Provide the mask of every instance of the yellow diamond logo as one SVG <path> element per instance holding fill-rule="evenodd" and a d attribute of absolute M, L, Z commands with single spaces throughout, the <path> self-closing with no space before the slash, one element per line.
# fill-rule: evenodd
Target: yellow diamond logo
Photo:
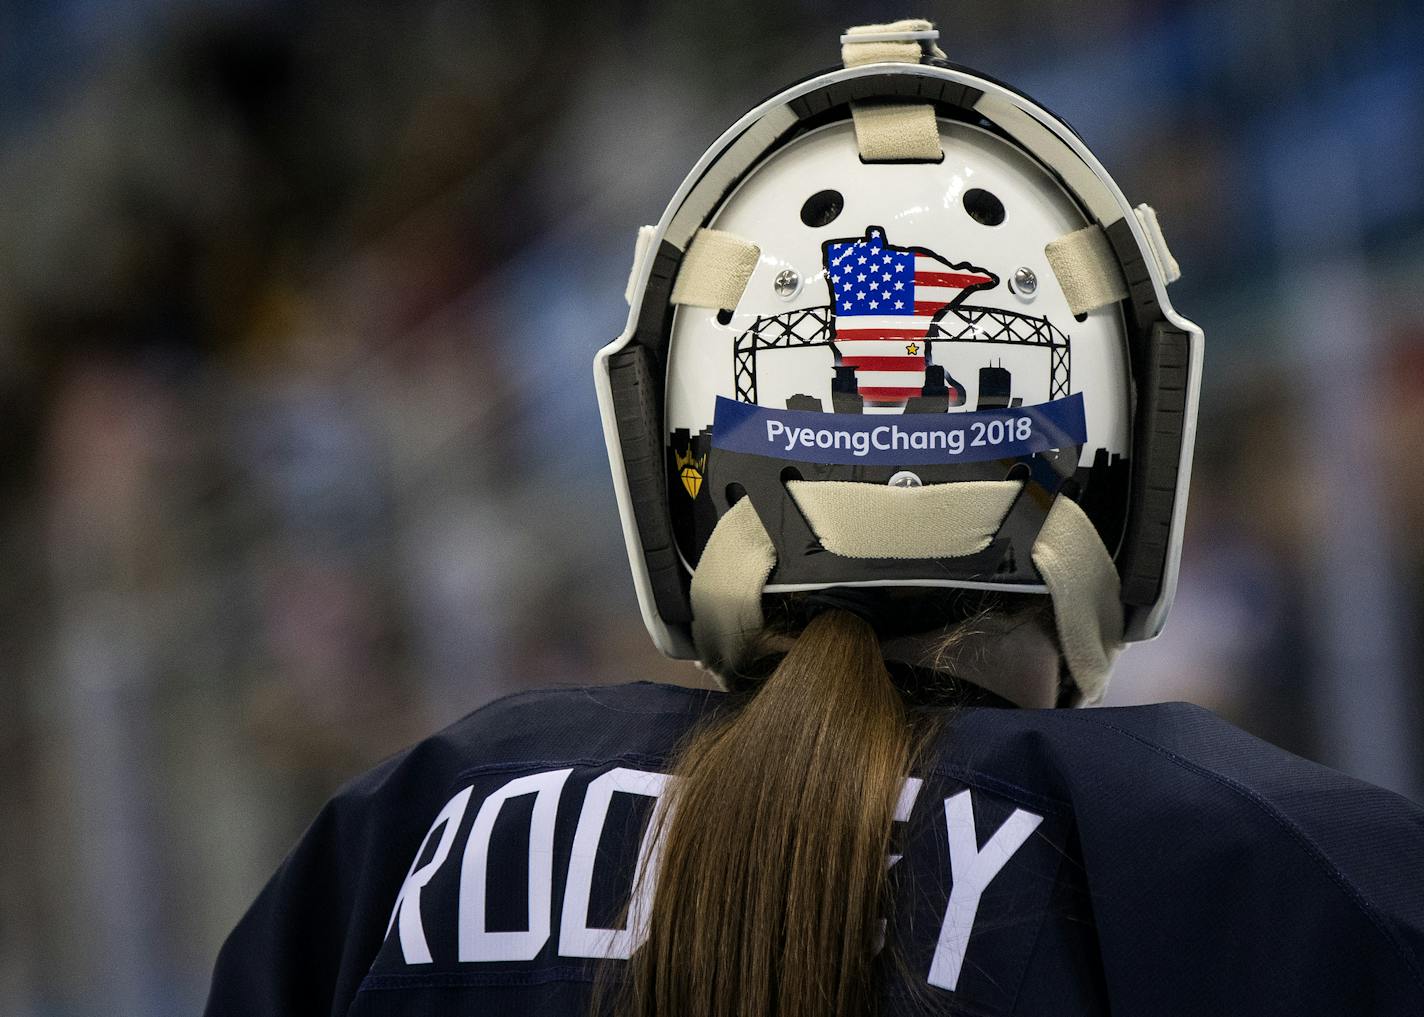
<path fill-rule="evenodd" d="M 675 451 L 675 460 L 681 482 L 691 498 L 695 499 L 700 491 L 703 481 L 703 475 L 706 465 L 707 453 L 697 458 L 690 449 L 685 455 Z"/>

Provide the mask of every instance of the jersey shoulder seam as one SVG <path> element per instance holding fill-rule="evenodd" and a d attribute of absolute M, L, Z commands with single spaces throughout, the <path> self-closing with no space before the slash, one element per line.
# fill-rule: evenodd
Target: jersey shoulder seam
<path fill-rule="evenodd" d="M 555 696 L 568 696 L 579 695 L 590 698 L 592 694 L 613 692 L 638 686 L 648 687 L 661 693 L 668 692 L 688 697 L 714 695 L 715 690 L 642 680 L 633 682 L 615 683 L 594 683 L 553 685 L 513 692 L 498 697 L 476 707 L 454 724 L 460 724 L 496 707 L 512 707 L 525 700 L 534 700 Z M 596 705 L 603 706 L 607 705 L 595 700 Z"/>
<path fill-rule="evenodd" d="M 615 763 L 628 763 L 660 769 L 667 764 L 667 756 L 663 755 L 630 751 L 611 754 L 576 756 L 561 756 L 544 759 L 538 758 L 525 758 L 475 763 L 460 769 L 451 779 L 452 785 L 485 775 L 516 772 L 527 770 L 546 770 L 582 768 L 595 768 Z"/>
<path fill-rule="evenodd" d="M 1408 949 L 1383 922 L 1376 910 L 1360 890 L 1329 858 L 1312 838 L 1277 807 L 1249 787 L 1217 771 L 1190 760 L 1171 750 L 1105 719 L 1090 717 L 1093 723 L 1112 730 L 1162 755 L 1180 767 L 1212 780 L 1229 789 L 1267 815 L 1300 844 L 1363 915 L 1393 947 L 1417 986 L 1424 994 L 1424 977 Z"/>
<path fill-rule="evenodd" d="M 946 761 L 939 761 L 914 768 L 916 772 L 929 776 L 943 777 L 966 784 L 1045 811 L 1056 815 L 1071 814 L 1072 808 L 1071 802 L 1038 792 L 969 766 Z"/>

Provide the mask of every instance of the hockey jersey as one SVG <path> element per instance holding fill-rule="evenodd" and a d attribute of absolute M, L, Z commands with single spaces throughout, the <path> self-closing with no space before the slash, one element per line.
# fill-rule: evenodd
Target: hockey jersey
<path fill-rule="evenodd" d="M 897 959 L 884 965 L 882 1014 L 1011 1015 L 1424 1014 L 1424 810 L 1398 796 L 1275 749 L 1195 706 L 1176 704 L 1088 710 L 1026 710 L 981 706 L 956 710 L 899 797 L 888 947 Z M 208 1015 L 433 1015 L 485 1013 L 583 1017 L 602 964 L 618 967 L 636 946 L 636 930 L 619 927 L 640 873 L 653 811 L 670 786 L 668 758 L 691 726 L 726 699 L 719 693 L 642 683 L 524 693 L 490 704 L 351 783 L 328 804 L 232 933 L 216 964 Z"/>

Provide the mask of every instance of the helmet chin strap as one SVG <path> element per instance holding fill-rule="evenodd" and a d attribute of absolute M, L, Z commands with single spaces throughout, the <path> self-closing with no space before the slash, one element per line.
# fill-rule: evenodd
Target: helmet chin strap
<path fill-rule="evenodd" d="M 1122 640 L 1123 621 L 1117 570 L 1090 521 L 1077 504 L 1062 496 L 1054 502 L 1030 555 L 1052 599 L 1059 647 L 1084 704 L 1100 701 Z M 774 546 L 748 498 L 741 499 L 718 521 L 692 577 L 693 637 L 700 657 L 723 685 L 765 625 L 761 605 L 762 592 L 777 561 Z M 836 553 L 851 557 L 883 557 L 885 534 L 923 527 L 925 519 L 946 520 L 936 531 L 974 534 L 956 554 L 974 553 L 981 537 L 986 543 L 1002 520 L 1004 505 L 995 484 L 962 483 L 893 490 L 894 498 L 883 497 L 884 485 L 844 483 L 811 485 L 820 489 L 817 532 L 833 517 L 838 539 Z M 876 499 L 878 514 L 867 516 L 863 510 L 868 497 Z"/>

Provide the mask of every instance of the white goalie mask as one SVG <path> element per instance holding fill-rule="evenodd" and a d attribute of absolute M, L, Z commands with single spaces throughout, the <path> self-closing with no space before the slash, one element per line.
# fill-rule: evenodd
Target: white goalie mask
<path fill-rule="evenodd" d="M 1171 310 L 1164 288 L 1177 272 L 1149 207 L 1132 208 L 1078 138 L 1052 115 L 1003 85 L 939 59 L 927 23 L 904 22 L 851 31 L 842 41 L 846 67 L 799 84 L 750 112 L 704 155 L 657 225 L 641 232 L 627 330 L 599 354 L 595 370 L 619 502 L 644 619 L 659 648 L 730 674 L 762 621 L 763 597 L 832 590 L 902 607 L 907 592 L 942 587 L 1050 595 L 1076 702 L 1098 699 L 1119 645 L 1160 632 L 1175 586 L 1200 372 L 1202 332 Z"/>

